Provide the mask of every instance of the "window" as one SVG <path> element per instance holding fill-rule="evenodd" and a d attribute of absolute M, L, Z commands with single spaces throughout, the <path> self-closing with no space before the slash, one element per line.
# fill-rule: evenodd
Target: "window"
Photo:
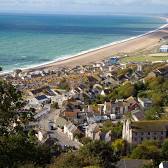
<path fill-rule="evenodd" d="M 143 137 L 141 137 L 141 141 L 143 141 Z"/>
<path fill-rule="evenodd" d="M 148 132 L 148 135 L 150 135 L 150 132 Z"/>
<path fill-rule="evenodd" d="M 143 131 L 141 134 L 142 135 L 144 135 Z"/>

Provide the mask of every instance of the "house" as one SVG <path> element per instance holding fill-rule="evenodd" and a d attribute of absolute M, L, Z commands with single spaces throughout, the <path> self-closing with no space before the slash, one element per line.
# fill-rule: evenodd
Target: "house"
<path fill-rule="evenodd" d="M 160 163 L 159 168 L 168 168 L 168 161 L 164 161 Z"/>
<path fill-rule="evenodd" d="M 150 99 L 146 98 L 142 98 L 138 97 L 138 101 L 143 108 L 147 108 L 151 106 L 152 106 L 152 101 Z"/>
<path fill-rule="evenodd" d="M 96 123 L 92 124 L 91 124 L 87 126 L 85 132 L 85 136 L 88 137 L 93 140 L 97 139 L 96 136 L 97 134 L 100 130 L 99 125 Z"/>
<path fill-rule="evenodd" d="M 47 104 L 51 103 L 51 99 L 49 98 L 45 95 L 41 95 L 34 98 L 38 101 L 39 104 L 44 104 L 42 105 Z"/>
<path fill-rule="evenodd" d="M 55 126 L 60 128 L 61 129 L 65 128 L 64 127 L 64 124 L 65 126 L 68 122 L 68 121 L 61 117 L 56 116 L 54 119 Z"/>
<path fill-rule="evenodd" d="M 135 121 L 133 122 L 129 120 L 125 120 L 123 124 L 123 129 L 122 138 L 128 142 L 130 144 L 136 145 L 142 143 L 142 141 L 147 140 L 157 140 L 161 141 L 167 138 L 168 138 L 168 120 L 148 121 Z"/>
<path fill-rule="evenodd" d="M 38 130 L 36 134 L 35 134 L 39 142 L 44 143 L 49 137 L 49 136 L 46 131 L 42 130 Z"/>
<path fill-rule="evenodd" d="M 107 132 L 102 132 L 100 128 L 99 129 L 100 124 L 94 123 L 95 124 L 91 124 L 87 126 L 85 132 L 85 136 L 93 140 L 102 140 L 108 142 L 112 141 L 111 140 L 111 131 L 110 131 L 106 133 Z"/>
<path fill-rule="evenodd" d="M 113 57 L 109 58 L 106 62 L 106 65 L 109 66 L 117 64 L 119 60 L 119 57 Z"/>
<path fill-rule="evenodd" d="M 123 100 L 117 100 L 114 102 L 106 102 L 105 101 L 103 110 L 104 114 L 111 115 L 109 114 L 114 114 L 119 117 L 120 117 L 126 112 L 128 112 L 128 108 L 129 104 L 128 104 Z"/>
<path fill-rule="evenodd" d="M 111 114 L 112 112 L 112 103 L 110 102 L 106 102 L 105 101 L 103 110 L 104 114 Z"/>
<path fill-rule="evenodd" d="M 162 45 L 160 48 L 160 52 L 164 53 L 168 53 L 168 45 Z"/>
<path fill-rule="evenodd" d="M 78 129 L 73 123 L 69 122 L 65 125 L 64 126 L 64 133 L 72 140 L 74 140 L 76 132 L 77 133 L 79 133 L 79 130 Z"/>
<path fill-rule="evenodd" d="M 76 118 L 77 120 L 78 114 L 78 112 L 70 111 L 64 111 L 63 117 L 64 116 L 67 120 L 74 121 Z"/>
<path fill-rule="evenodd" d="M 34 115 L 34 119 L 37 120 L 46 115 L 49 113 L 50 113 L 50 105 L 48 108 L 47 106 L 45 107 L 41 110 L 35 113 L 37 114 Z"/>
<path fill-rule="evenodd" d="M 139 103 L 138 102 L 134 97 L 130 96 L 130 97 L 126 99 L 126 102 L 128 107 L 128 111 L 132 111 L 138 109 L 139 109 Z"/>
<path fill-rule="evenodd" d="M 159 76 L 167 76 L 168 74 L 168 65 L 164 65 L 166 66 L 161 67 L 156 70 L 156 74 L 157 72 Z"/>

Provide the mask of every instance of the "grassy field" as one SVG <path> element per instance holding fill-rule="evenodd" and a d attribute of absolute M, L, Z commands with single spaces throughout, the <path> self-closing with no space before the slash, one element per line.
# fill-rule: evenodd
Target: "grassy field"
<path fill-rule="evenodd" d="M 121 57 L 121 61 L 122 63 L 131 62 L 147 62 L 162 61 L 167 61 L 168 59 L 168 53 L 158 53 L 154 54 L 151 54 L 143 56 L 144 55 L 140 56 L 130 56 L 122 58 Z"/>

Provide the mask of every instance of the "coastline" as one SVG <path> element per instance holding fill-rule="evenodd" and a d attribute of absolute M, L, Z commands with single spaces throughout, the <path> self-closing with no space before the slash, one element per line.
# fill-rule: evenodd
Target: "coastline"
<path fill-rule="evenodd" d="M 93 62 L 100 61 L 113 55 L 119 53 L 127 53 L 139 50 L 148 47 L 148 43 L 153 44 L 155 40 L 155 43 L 157 43 L 156 37 L 159 40 L 164 37 L 168 32 L 163 32 L 168 30 L 168 18 L 164 17 L 157 17 L 164 20 L 166 20 L 166 23 L 158 28 L 140 35 L 139 35 L 122 40 L 113 42 L 96 48 L 90 49 L 86 51 L 83 51 L 74 55 L 69 55 L 56 59 L 55 60 L 32 66 L 33 67 L 19 68 L 23 71 L 26 72 L 44 69 L 52 69 L 62 67 L 72 67 L 77 65 L 81 65 L 88 64 Z M 146 45 L 140 46 L 139 44 L 139 47 L 135 47 L 132 50 L 129 46 L 132 44 L 138 43 L 139 40 L 145 40 L 143 41 L 150 40 L 152 39 L 156 39 L 152 42 L 146 42 Z M 12 71 L 5 71 L 1 73 L 0 74 L 1 75 L 7 74 L 12 72 L 15 70 L 10 70 Z"/>

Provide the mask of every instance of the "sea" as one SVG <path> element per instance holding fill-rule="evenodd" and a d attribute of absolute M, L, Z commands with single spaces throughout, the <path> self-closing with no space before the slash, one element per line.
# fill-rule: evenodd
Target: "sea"
<path fill-rule="evenodd" d="M 145 16 L 113 15 L 115 16 L 97 16 L 75 15 L 55 15 L 33 14 L 0 14 L 0 65 L 4 71 L 11 71 L 15 69 L 22 68 L 28 68 L 47 63 L 54 61 L 65 59 L 72 56 L 85 51 L 103 46 L 108 44 L 114 42 L 126 39 L 140 35 L 148 32 L 158 28 L 167 22 L 157 17 Z"/>

